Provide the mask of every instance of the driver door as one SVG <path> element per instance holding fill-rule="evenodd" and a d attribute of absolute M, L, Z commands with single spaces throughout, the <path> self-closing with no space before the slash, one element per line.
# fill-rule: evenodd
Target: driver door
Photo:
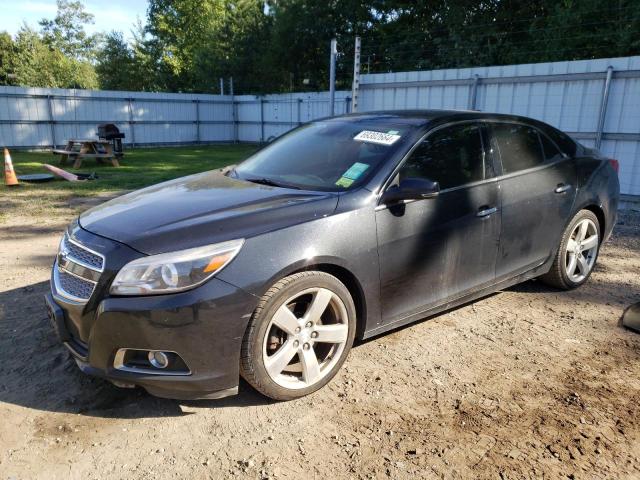
<path fill-rule="evenodd" d="M 484 128 L 477 122 L 467 122 L 446 126 L 430 133 L 423 139 L 400 168 L 390 185 L 399 183 L 403 178 L 424 178 L 440 182 L 440 192 L 435 198 L 407 201 L 393 205 L 380 205 L 376 211 L 383 323 L 391 323 L 455 299 L 471 291 L 493 283 L 500 230 L 500 217 L 497 181 L 493 172 L 492 151 L 485 151 L 484 145 L 488 145 Z"/>

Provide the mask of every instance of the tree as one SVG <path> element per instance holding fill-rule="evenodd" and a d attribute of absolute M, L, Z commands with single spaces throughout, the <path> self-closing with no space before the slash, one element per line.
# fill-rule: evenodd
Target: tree
<path fill-rule="evenodd" d="M 541 62 L 633 55 L 640 51 L 640 41 L 636 32 L 640 29 L 640 11 L 635 0 L 619 0 L 615 2 L 602 2 L 598 0 L 532 0 L 525 2 L 510 0 L 442 0 L 426 2 L 414 2 L 407 0 L 378 1 L 373 7 L 378 18 L 363 40 L 363 65 L 369 65 L 373 71 L 398 71 Z"/>
<path fill-rule="evenodd" d="M 640 51 L 640 9 L 633 7 L 637 0 L 620 0 L 604 4 L 596 0 L 533 0 L 526 2 L 510 0 L 431 0 L 420 2 L 409 0 L 329 0 L 322 2 L 311 0 L 150 0 L 146 27 L 140 26 L 132 46 L 133 64 L 130 78 L 136 78 L 137 89 L 179 91 L 218 92 L 218 77 L 234 77 L 235 93 L 261 93 L 309 89 L 324 89 L 328 87 L 329 43 L 332 38 L 338 38 L 337 88 L 350 88 L 354 37 L 360 34 L 363 38 L 362 64 L 365 71 L 400 71 L 546 61 L 616 55 L 631 55 Z"/>
<path fill-rule="evenodd" d="M 86 34 L 85 27 L 94 20 L 78 0 L 58 0 L 58 12 L 53 20 L 42 19 L 40 33 L 24 27 L 14 40 L 6 34 L 0 36 L 0 82 L 4 84 L 96 87 L 96 70 L 102 88 L 153 91 L 218 92 L 218 78 L 234 77 L 235 93 L 261 93 L 328 88 L 329 42 L 333 37 L 338 39 L 337 88 L 349 88 L 352 80 L 353 42 L 356 34 L 363 38 L 362 63 L 364 71 L 379 72 L 451 68 L 633 55 L 640 53 L 640 11 L 635 0 L 620 0 L 603 3 L 599 0 L 429 0 L 418 2 L 411 0 L 181 0 L 149 0 L 146 21 L 135 24 L 132 42 L 127 42 L 121 32 L 112 32 L 106 36 Z"/>
<path fill-rule="evenodd" d="M 57 0 L 57 13 L 54 20 L 42 19 L 39 23 L 41 27 L 43 41 L 52 48 L 60 50 L 65 56 L 78 60 L 93 60 L 99 37 L 95 35 L 88 35 L 84 29 L 85 25 L 94 23 L 94 16 L 90 13 L 86 12 L 81 1 Z"/>
<path fill-rule="evenodd" d="M 134 60 L 134 68 L 132 72 L 132 78 L 138 86 L 137 90 L 148 91 L 178 91 L 170 89 L 173 82 L 174 74 L 169 64 L 163 61 L 163 49 L 160 41 L 155 37 L 148 34 L 146 26 L 139 19 L 133 31 L 133 39 L 132 48 Z"/>
<path fill-rule="evenodd" d="M 344 86 L 351 81 L 353 44 L 355 35 L 365 33 L 373 27 L 375 20 L 375 14 L 370 2 L 359 0 L 332 0 L 324 2 L 318 2 L 311 0 L 284 0 L 276 2 L 271 11 L 274 17 L 273 40 L 268 54 L 270 62 L 275 65 L 281 76 L 281 86 L 288 86 L 291 81 L 289 74 L 293 75 L 294 89 L 300 89 L 303 79 L 309 79 L 317 89 L 328 89 L 329 53 L 329 45 L 332 38 L 337 38 L 339 47 L 338 68 L 338 84 Z"/>
<path fill-rule="evenodd" d="M 225 0 L 150 0 L 147 15 L 147 32 L 158 42 L 153 46 L 160 51 L 160 61 L 168 67 L 168 76 L 164 78 L 166 87 L 173 91 L 192 91 L 194 87 L 196 66 L 197 52 L 201 50 L 203 44 L 209 44 L 208 54 L 215 58 L 220 58 L 222 46 L 218 43 L 211 43 L 210 38 L 216 37 L 226 19 L 227 10 Z"/>
<path fill-rule="evenodd" d="M 97 59 L 96 72 L 99 78 L 101 88 L 109 90 L 132 90 L 137 89 L 137 85 L 138 77 L 134 74 L 135 62 L 133 52 L 124 38 L 122 32 L 113 31 L 107 34 L 101 47 L 97 54 Z"/>
<path fill-rule="evenodd" d="M 255 92 L 268 92 L 280 87 L 279 80 L 266 55 L 271 41 L 272 17 L 265 13 L 264 2 L 260 0 L 237 0 L 225 2 L 225 21 L 220 28 L 211 30 L 202 44 L 194 50 L 194 88 L 198 91 L 219 91 L 218 79 L 231 77 L 238 74 L 233 85 L 241 89 L 250 89 Z"/>
<path fill-rule="evenodd" d="M 13 39 L 6 33 L 0 35 L 0 83 L 5 84 L 28 86 L 72 88 L 98 88 L 98 80 L 92 61 L 98 37 L 86 35 L 84 25 L 93 21 L 93 16 L 85 11 L 82 3 L 63 0 L 58 0 L 58 11 L 56 17 L 52 20 L 43 19 L 40 23 L 42 28 L 40 33 L 25 25 L 21 28 Z"/>
<path fill-rule="evenodd" d="M 15 45 L 10 35 L 6 32 L 0 32 L 0 85 L 10 85 L 14 84 L 14 73 L 16 51 L 15 50 Z"/>
<path fill-rule="evenodd" d="M 16 36 L 15 45 L 15 62 L 13 66 L 14 84 L 23 86 L 96 89 L 98 85 L 97 78 L 93 66 L 87 62 L 79 61 L 64 55 L 60 50 L 50 48 L 40 37 L 37 32 L 27 27 L 23 27 Z"/>

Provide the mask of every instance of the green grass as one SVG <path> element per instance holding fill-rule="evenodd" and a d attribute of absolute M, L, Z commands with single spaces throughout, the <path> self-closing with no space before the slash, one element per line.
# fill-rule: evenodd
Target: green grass
<path fill-rule="evenodd" d="M 93 159 L 85 159 L 81 168 L 76 172 L 88 173 L 95 172 L 99 179 L 93 181 L 77 182 L 70 182 L 57 178 L 53 182 L 31 184 L 23 182 L 17 187 L 0 186 L 0 223 L 7 220 L 9 216 L 37 215 L 56 216 L 73 214 L 75 210 L 83 207 L 74 204 L 74 199 L 80 200 L 87 197 L 100 196 L 107 196 L 144 187 L 186 175 L 219 168 L 242 161 L 257 148 L 252 145 L 217 145 L 167 148 L 140 148 L 126 151 L 119 168 L 115 168 L 109 163 L 99 164 Z M 49 173 L 42 166 L 45 162 L 59 167 L 60 157 L 47 152 L 35 152 L 13 151 L 11 155 L 17 175 L 37 173 Z M 69 164 L 61 168 L 76 173 Z"/>

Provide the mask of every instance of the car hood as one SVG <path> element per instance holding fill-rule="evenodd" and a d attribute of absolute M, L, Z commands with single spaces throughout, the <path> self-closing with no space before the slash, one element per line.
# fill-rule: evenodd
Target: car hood
<path fill-rule="evenodd" d="M 84 212 L 78 219 L 82 228 L 96 234 L 125 244 L 145 254 L 164 253 L 239 238 L 245 238 L 330 215 L 336 209 L 338 194 L 304 191 L 261 185 L 228 177 L 215 170 L 173 180 L 127 194 Z"/>

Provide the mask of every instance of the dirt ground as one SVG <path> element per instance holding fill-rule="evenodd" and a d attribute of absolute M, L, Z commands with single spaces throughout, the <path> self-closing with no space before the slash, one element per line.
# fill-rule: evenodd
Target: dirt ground
<path fill-rule="evenodd" d="M 305 399 L 284 403 L 270 402 L 241 383 L 239 396 L 215 401 L 183 402 L 158 399 L 137 390 L 121 390 L 108 383 L 81 375 L 63 346 L 57 342 L 47 320 L 41 296 L 47 288 L 50 264 L 65 222 L 58 218 L 7 218 L 0 230 L 0 479 L 272 478 L 640 478 L 640 335 L 622 328 L 619 321 L 625 307 L 640 300 L 640 214 L 622 215 L 611 240 L 603 248 L 598 266 L 588 284 L 573 292 L 560 292 L 531 281 L 452 311 L 356 346 L 338 377 L 324 389 Z"/>

